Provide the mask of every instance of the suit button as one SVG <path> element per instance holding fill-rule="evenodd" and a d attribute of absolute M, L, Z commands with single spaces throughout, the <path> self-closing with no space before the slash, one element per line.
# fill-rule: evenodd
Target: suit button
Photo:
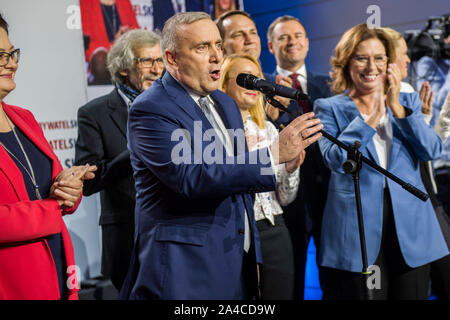
<path fill-rule="evenodd" d="M 238 233 L 242 235 L 245 234 L 245 230 L 243 229 L 238 229 Z"/>

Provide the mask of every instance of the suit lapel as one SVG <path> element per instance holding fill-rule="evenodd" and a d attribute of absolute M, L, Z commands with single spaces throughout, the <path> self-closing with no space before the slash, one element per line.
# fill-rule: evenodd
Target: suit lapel
<path fill-rule="evenodd" d="M 399 151 L 402 143 L 401 140 L 402 135 L 401 130 L 396 122 L 390 109 L 388 108 L 387 107 L 392 129 L 392 138 L 391 151 L 389 159 L 388 168 L 390 168 L 391 163 L 395 163 L 394 160 L 396 158 Z M 404 99 L 406 99 L 404 95 L 400 95 L 400 101 L 399 101 L 402 106 L 407 105 L 407 101 Z"/>
<path fill-rule="evenodd" d="M 233 118 L 233 112 L 230 111 L 232 110 L 225 110 L 225 105 L 222 103 L 220 98 L 217 92 L 212 92 L 211 95 L 217 107 L 216 109 L 221 117 L 222 120 L 224 124 L 227 129 L 233 129 L 238 127 L 242 127 L 242 125 L 238 126 L 238 125 L 234 116 Z"/>
<path fill-rule="evenodd" d="M 345 113 L 346 118 L 346 122 L 345 126 L 347 126 L 354 118 L 358 117 L 362 119 L 361 113 L 359 111 L 356 105 L 351 98 L 346 95 L 345 96 L 348 102 L 342 107 L 344 115 Z M 372 159 L 372 160 L 378 164 L 380 164 L 373 139 L 370 139 L 365 148 L 367 152 Z M 363 152 L 363 149 L 359 151 Z"/>
<path fill-rule="evenodd" d="M 111 109 L 110 116 L 115 124 L 119 129 L 126 139 L 127 124 L 128 114 L 127 106 L 118 92 L 116 88 L 108 97 L 108 107 Z"/>
<path fill-rule="evenodd" d="M 29 200 L 27 192 L 21 172 L 17 167 L 15 163 L 6 151 L 0 146 L 0 169 L 5 175 L 10 182 L 13 187 L 18 199 L 21 200 Z"/>
<path fill-rule="evenodd" d="M 210 123 L 200 108 L 181 85 L 167 72 L 166 72 L 161 81 L 163 86 L 170 97 L 193 121 L 202 121 L 202 130 L 204 134 L 208 135 L 207 129 L 213 129 Z M 238 120 L 242 118 L 239 112 L 233 112 L 233 110 L 224 110 L 225 105 L 217 91 L 211 92 L 211 97 L 214 101 L 217 107 L 216 109 L 221 117 L 226 129 L 230 129 L 243 128 L 243 122 Z M 234 152 L 236 153 L 237 144 L 236 141 L 236 136 L 234 136 Z"/>
<path fill-rule="evenodd" d="M 315 77 L 311 72 L 307 71 L 307 90 L 309 98 L 309 111 L 313 111 L 313 101 L 314 101 L 319 98 L 326 98 L 321 95 L 321 93 L 320 89 L 316 83 L 316 81 Z"/>
<path fill-rule="evenodd" d="M 226 129 L 233 130 L 240 129 L 244 130 L 244 125 L 243 125 L 241 113 L 240 113 L 238 108 L 233 105 L 225 105 L 225 103 L 221 103 L 220 95 L 215 91 L 211 95 L 217 106 L 216 110 L 217 110 L 221 117 L 226 128 Z M 231 140 L 233 140 L 234 154 L 236 156 L 240 150 L 238 150 L 240 144 L 238 140 L 240 135 L 236 134 L 232 134 L 230 137 Z M 244 139 L 245 146 L 246 150 L 248 150 L 246 139 Z"/>
<path fill-rule="evenodd" d="M 186 114 L 189 117 L 194 121 L 202 121 L 202 131 L 204 132 L 209 129 L 213 129 L 211 125 L 204 114 L 194 100 L 190 96 L 182 86 L 171 76 L 169 72 L 166 72 L 163 77 L 161 81 L 162 84 L 169 96 Z"/>

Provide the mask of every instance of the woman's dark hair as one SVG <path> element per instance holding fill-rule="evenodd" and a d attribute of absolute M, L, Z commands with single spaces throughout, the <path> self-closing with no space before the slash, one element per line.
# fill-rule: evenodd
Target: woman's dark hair
<path fill-rule="evenodd" d="M 0 28 L 3 28 L 6 32 L 8 35 L 8 23 L 6 22 L 0 12 Z"/>

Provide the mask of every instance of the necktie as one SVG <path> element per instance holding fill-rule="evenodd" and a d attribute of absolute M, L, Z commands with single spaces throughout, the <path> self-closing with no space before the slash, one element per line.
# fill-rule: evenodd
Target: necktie
<path fill-rule="evenodd" d="M 298 90 L 303 93 L 304 92 L 298 79 L 299 74 L 297 73 L 292 73 L 292 74 L 288 76 L 293 80 L 293 88 Z M 309 112 L 309 105 L 308 101 L 304 100 L 299 100 L 301 101 L 298 101 L 299 106 L 302 108 L 304 114 L 305 113 Z"/>
<path fill-rule="evenodd" d="M 222 144 L 225 148 L 228 155 L 232 157 L 233 153 L 231 143 L 228 133 L 224 125 L 218 121 L 214 115 L 211 109 L 212 107 L 207 97 L 201 97 L 198 101 L 198 103 L 203 112 L 213 128 L 218 135 L 220 140 L 221 140 Z"/>
<path fill-rule="evenodd" d="M 198 103 L 203 112 L 213 128 L 219 136 L 221 140 L 223 145 L 225 146 L 226 150 L 229 155 L 233 155 L 234 154 L 231 147 L 231 142 L 229 141 L 229 137 L 225 127 L 222 122 L 217 120 L 211 109 L 212 107 L 207 97 L 201 97 L 198 101 Z M 245 227 L 244 234 L 244 248 L 245 252 L 248 252 L 250 245 L 250 231 L 248 217 L 247 212 L 245 209 L 244 218 Z"/>

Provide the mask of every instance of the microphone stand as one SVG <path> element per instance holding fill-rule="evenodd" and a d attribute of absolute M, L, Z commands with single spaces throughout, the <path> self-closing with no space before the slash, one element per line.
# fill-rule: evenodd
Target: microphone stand
<path fill-rule="evenodd" d="M 354 188 L 357 212 L 358 224 L 363 269 L 361 273 L 365 283 L 364 300 L 373 300 L 374 297 L 372 289 L 369 289 L 368 280 L 371 273 L 368 268 L 368 263 L 365 236 L 362 210 L 360 190 L 359 179 L 359 173 L 363 162 L 370 166 L 382 174 L 400 185 L 406 190 L 424 202 L 430 197 L 428 195 L 415 187 L 399 178 L 362 155 L 359 149 L 361 145 L 361 141 L 354 141 L 353 146 L 348 146 L 323 130 L 320 130 L 323 136 L 341 148 L 347 151 L 347 160 L 343 163 L 342 167 L 345 173 L 352 174 L 352 178 L 354 183 Z M 285 107 L 271 95 L 266 95 L 268 102 L 275 107 L 289 114 L 293 119 L 297 117 L 289 110 Z"/>

